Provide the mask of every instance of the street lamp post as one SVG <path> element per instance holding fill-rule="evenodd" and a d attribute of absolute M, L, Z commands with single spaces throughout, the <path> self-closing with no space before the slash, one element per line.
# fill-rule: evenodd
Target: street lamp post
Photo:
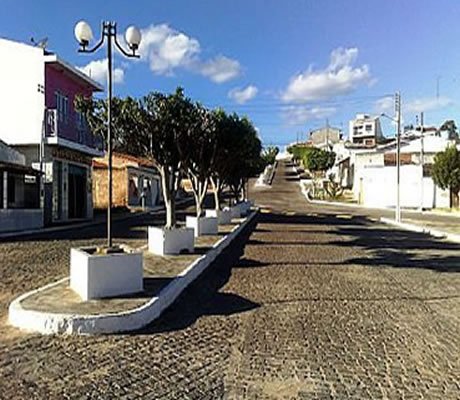
<path fill-rule="evenodd" d="M 104 43 L 107 38 L 107 61 L 108 65 L 107 76 L 107 141 L 108 163 L 108 195 L 107 218 L 107 244 L 109 249 L 112 248 L 112 181 L 112 117 L 111 113 L 112 93 L 112 44 L 114 43 L 120 52 L 125 56 L 131 58 L 138 58 L 137 52 L 141 39 L 141 33 L 136 27 L 132 26 L 128 27 L 125 33 L 125 40 L 131 52 L 125 50 L 118 41 L 117 36 L 117 27 L 115 22 L 106 21 L 102 23 L 101 37 L 97 44 L 92 48 L 88 48 L 89 43 L 93 38 L 92 29 L 86 21 L 81 21 L 76 24 L 74 33 L 76 38 L 80 45 L 79 53 L 92 53 L 98 50 Z"/>
<path fill-rule="evenodd" d="M 381 114 L 382 117 L 385 117 L 391 120 L 397 124 L 396 145 L 397 145 L 396 156 L 396 165 L 397 169 L 396 173 L 397 175 L 396 179 L 397 191 L 396 196 L 395 219 L 396 222 L 401 222 L 401 215 L 400 192 L 400 174 L 401 154 L 400 150 L 401 144 L 400 140 L 401 136 L 401 97 L 399 91 L 395 95 L 395 105 L 396 119 L 393 118 L 384 113 Z"/>

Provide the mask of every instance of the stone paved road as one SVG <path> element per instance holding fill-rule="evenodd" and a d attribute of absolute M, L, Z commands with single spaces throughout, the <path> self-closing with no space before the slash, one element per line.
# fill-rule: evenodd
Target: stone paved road
<path fill-rule="evenodd" d="M 272 188 L 253 192 L 254 196 L 272 212 L 262 212 L 252 230 L 222 256 L 211 270 L 190 288 L 159 322 L 133 334 L 98 337 L 48 337 L 21 333 L 5 324 L 7 303 L 17 294 L 65 274 L 68 248 L 79 243 L 90 231 L 51 241 L 35 239 L 24 243 L 0 243 L 1 298 L 0 349 L 0 398 L 80 399 L 217 399 L 460 399 L 460 246 L 401 231 L 394 231 L 370 221 L 362 215 L 308 205 L 300 194 L 297 183 L 283 164 L 279 166 Z M 117 234 L 120 239 L 135 236 L 133 243 L 144 241 L 144 231 L 133 222 L 129 227 L 118 226 Z"/>

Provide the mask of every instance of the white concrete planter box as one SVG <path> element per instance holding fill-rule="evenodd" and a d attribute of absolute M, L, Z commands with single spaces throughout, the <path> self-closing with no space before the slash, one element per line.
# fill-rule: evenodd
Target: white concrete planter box
<path fill-rule="evenodd" d="M 100 254 L 94 254 L 95 248 L 88 248 L 76 249 L 71 249 L 70 264 L 70 287 L 85 301 L 92 299 L 117 296 L 139 292 L 143 291 L 143 253 L 126 250 L 122 253 Z"/>
<path fill-rule="evenodd" d="M 235 205 L 230 208 L 231 216 L 232 220 L 234 218 L 240 218 L 241 216 L 241 210 L 239 204 Z"/>
<path fill-rule="evenodd" d="M 178 228 L 168 229 L 156 227 L 148 227 L 148 248 L 149 252 L 159 255 L 177 255 L 185 252 L 192 253 L 194 250 L 194 231 L 190 228 Z"/>
<path fill-rule="evenodd" d="M 239 204 L 241 212 L 241 214 L 245 216 L 246 215 L 250 212 L 252 206 L 252 202 L 248 200 L 245 201 Z"/>
<path fill-rule="evenodd" d="M 189 228 L 193 228 L 194 230 L 195 237 L 206 235 L 218 235 L 218 221 L 217 217 L 200 217 L 186 216 L 186 226 Z"/>
<path fill-rule="evenodd" d="M 231 210 L 227 208 L 226 209 L 220 210 L 206 210 L 206 217 L 217 217 L 218 219 L 218 224 L 221 225 L 230 224 L 232 219 Z"/>

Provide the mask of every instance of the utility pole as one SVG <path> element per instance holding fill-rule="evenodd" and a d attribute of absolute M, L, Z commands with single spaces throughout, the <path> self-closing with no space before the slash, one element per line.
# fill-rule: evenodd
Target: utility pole
<path fill-rule="evenodd" d="M 329 120 L 327 117 L 326 122 L 326 145 L 328 151 L 329 149 Z"/>
<path fill-rule="evenodd" d="M 401 126 L 401 97 L 399 91 L 395 93 L 395 106 L 397 126 L 397 152 L 396 156 L 397 178 L 397 188 L 396 201 L 395 218 L 396 222 L 401 222 L 401 218 L 400 185 L 400 171 L 401 157 L 400 148 Z"/>
<path fill-rule="evenodd" d="M 420 119 L 420 130 L 421 128 L 420 143 L 421 146 L 420 151 L 420 156 L 421 176 L 421 180 L 420 185 L 421 183 L 420 204 L 420 211 L 423 211 L 424 197 L 424 114 L 425 113 L 421 112 Z"/>

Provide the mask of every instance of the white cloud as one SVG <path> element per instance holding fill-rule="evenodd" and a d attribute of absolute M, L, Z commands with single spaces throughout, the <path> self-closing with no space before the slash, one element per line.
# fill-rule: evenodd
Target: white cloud
<path fill-rule="evenodd" d="M 326 118 L 332 115 L 336 112 L 336 107 L 321 107 L 289 106 L 283 112 L 283 117 L 289 125 L 301 125 L 311 120 L 322 119 Z"/>
<path fill-rule="evenodd" d="M 259 90 L 254 85 L 250 85 L 245 88 L 235 88 L 229 91 L 228 93 L 228 97 L 232 99 L 234 101 L 239 104 L 243 104 L 254 98 L 257 94 Z"/>
<path fill-rule="evenodd" d="M 175 68 L 182 67 L 187 67 L 191 65 L 195 58 L 201 51 L 199 42 L 195 39 L 188 36 L 171 28 L 165 24 L 159 25 L 152 25 L 147 28 L 142 30 L 142 39 L 139 50 L 142 59 L 148 61 L 151 69 L 154 73 L 161 74 L 171 74 Z"/>
<path fill-rule="evenodd" d="M 371 84 L 372 82 L 370 71 L 368 65 L 364 65 L 357 67 L 353 67 L 359 52 L 357 48 L 338 48 L 332 51 L 329 64 L 325 69 L 316 71 L 311 67 L 305 72 L 292 77 L 288 86 L 282 95 L 282 99 L 286 102 L 304 102 L 328 99 L 340 95 L 349 94 L 362 84 Z"/>
<path fill-rule="evenodd" d="M 452 100 L 446 97 L 426 97 L 424 98 L 420 98 L 412 100 L 404 104 L 404 100 L 402 103 L 403 111 L 410 113 L 417 113 L 424 112 L 433 111 L 445 108 L 453 104 Z"/>
<path fill-rule="evenodd" d="M 201 74 L 209 78 L 213 81 L 217 83 L 222 83 L 233 79 L 237 77 L 241 74 L 241 64 L 237 61 L 221 55 L 219 55 L 213 59 L 203 62 L 199 64 L 198 69 Z"/>
<path fill-rule="evenodd" d="M 108 58 L 98 60 L 94 60 L 89 63 L 83 67 L 77 67 L 77 69 L 84 73 L 96 81 L 104 85 L 107 83 Z M 113 70 L 113 75 L 112 75 L 114 83 L 122 83 L 124 80 L 124 70 L 116 66 Z"/>
<path fill-rule="evenodd" d="M 198 73 L 208 78 L 217 83 L 221 83 L 233 79 L 241 74 L 241 64 L 236 60 L 220 55 L 208 60 L 204 60 L 200 57 L 201 53 L 201 47 L 198 40 L 187 35 L 172 28 L 166 24 L 152 25 L 142 30 L 142 39 L 139 51 L 142 60 L 148 62 L 152 71 L 156 74 L 163 75 L 172 75 L 176 69 L 184 69 Z"/>
<path fill-rule="evenodd" d="M 386 114 L 390 114 L 394 111 L 395 107 L 394 98 L 391 96 L 387 96 L 377 100 L 374 104 L 374 109 L 375 113 L 380 115 L 380 114 L 384 113 Z"/>

